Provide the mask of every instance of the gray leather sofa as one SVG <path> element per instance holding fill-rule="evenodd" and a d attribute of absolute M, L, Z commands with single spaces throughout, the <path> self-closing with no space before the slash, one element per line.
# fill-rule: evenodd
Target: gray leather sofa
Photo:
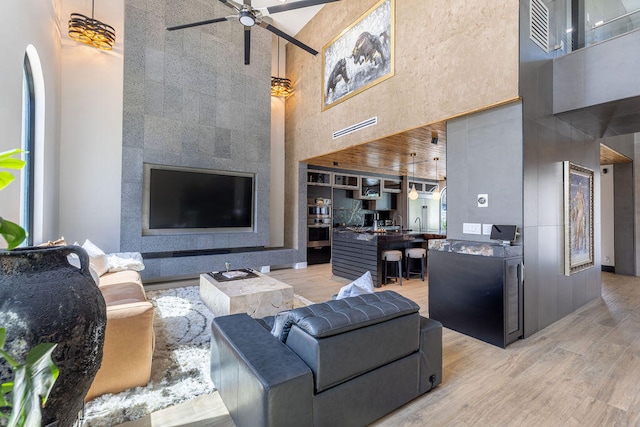
<path fill-rule="evenodd" d="M 392 291 L 384 291 L 298 308 L 271 318 L 256 320 L 242 313 L 215 318 L 212 323 L 211 362 L 211 377 L 235 423 L 238 427 L 275 426 L 363 426 L 391 412 L 441 383 L 442 379 L 442 326 L 439 322 L 420 316 L 416 303 Z"/>

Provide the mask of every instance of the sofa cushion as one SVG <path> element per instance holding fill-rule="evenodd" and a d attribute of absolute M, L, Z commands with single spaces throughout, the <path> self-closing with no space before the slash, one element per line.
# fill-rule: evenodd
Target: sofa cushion
<path fill-rule="evenodd" d="M 290 311 L 280 333 L 279 339 L 285 343 L 292 324 L 296 325 L 313 337 L 318 338 L 331 336 L 419 311 L 419 306 L 414 302 L 392 291 L 384 291 L 371 294 L 360 295 L 339 300 L 335 300 L 296 309 Z"/>
<path fill-rule="evenodd" d="M 140 274 L 136 271 L 128 270 L 116 272 L 107 273 L 99 277 L 99 286 L 101 287 L 107 285 L 126 282 L 134 282 L 142 285 Z"/>

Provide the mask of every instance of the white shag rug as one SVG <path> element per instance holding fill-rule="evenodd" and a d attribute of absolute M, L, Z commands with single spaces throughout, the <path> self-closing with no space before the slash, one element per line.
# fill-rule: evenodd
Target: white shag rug
<path fill-rule="evenodd" d="M 87 403 L 85 409 L 85 426 L 90 427 L 112 426 L 143 417 L 152 412 L 189 400 L 197 396 L 215 391 L 215 387 L 210 379 L 209 368 L 210 325 L 213 315 L 200 299 L 198 285 L 167 290 L 147 292 L 147 298 L 155 305 L 154 324 L 156 344 L 153 356 L 151 378 L 147 386 L 130 389 L 117 394 L 109 394 L 101 396 Z"/>
<path fill-rule="evenodd" d="M 213 315 L 200 299 L 198 285 L 167 290 L 147 292 L 147 298 L 155 305 L 154 324 L 156 344 L 153 356 L 151 378 L 147 386 L 130 389 L 117 394 L 109 394 L 101 396 L 87 403 L 85 409 L 84 425 L 88 427 L 108 427 L 141 418 L 155 411 L 184 402 L 200 395 L 214 392 L 216 388 L 211 381 L 209 372 L 210 326 Z M 294 295 L 294 307 L 309 306 L 312 302 L 298 295 Z"/>

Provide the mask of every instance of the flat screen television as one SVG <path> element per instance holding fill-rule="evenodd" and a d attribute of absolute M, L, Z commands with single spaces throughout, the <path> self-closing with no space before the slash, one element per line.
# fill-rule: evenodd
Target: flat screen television
<path fill-rule="evenodd" d="M 517 232 L 517 225 L 492 225 L 490 239 L 494 240 L 498 240 L 502 242 L 512 242 L 516 240 Z"/>
<path fill-rule="evenodd" d="M 255 212 L 255 174 L 167 166 L 150 164 L 145 164 L 144 173 L 143 233 L 147 235 L 212 232 L 253 231 Z"/>

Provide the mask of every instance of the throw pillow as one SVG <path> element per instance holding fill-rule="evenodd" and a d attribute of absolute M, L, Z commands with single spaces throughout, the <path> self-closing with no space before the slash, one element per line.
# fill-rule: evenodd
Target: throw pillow
<path fill-rule="evenodd" d="M 285 342 L 288 335 L 289 330 L 292 324 L 287 324 L 287 319 L 288 321 L 290 310 L 280 312 L 275 315 L 274 322 L 273 326 L 271 330 L 271 334 L 275 336 L 279 341 Z M 288 326 L 288 328 L 285 332 L 285 326 Z"/>
<path fill-rule="evenodd" d="M 361 295 L 374 293 L 374 287 L 371 274 L 368 270 L 367 272 L 357 279 L 349 284 L 341 288 L 335 299 L 341 299 L 349 297 Z"/>
<path fill-rule="evenodd" d="M 109 271 L 109 267 L 107 257 L 105 253 L 98 247 L 89 240 L 87 238 L 82 246 L 88 254 L 90 259 L 90 265 L 96 272 L 100 276 L 101 276 Z"/>
<path fill-rule="evenodd" d="M 109 270 L 109 272 L 115 272 L 127 270 L 141 271 L 145 268 L 141 254 L 138 252 L 127 252 L 123 253 L 117 253 L 107 254 L 107 258 Z"/>

